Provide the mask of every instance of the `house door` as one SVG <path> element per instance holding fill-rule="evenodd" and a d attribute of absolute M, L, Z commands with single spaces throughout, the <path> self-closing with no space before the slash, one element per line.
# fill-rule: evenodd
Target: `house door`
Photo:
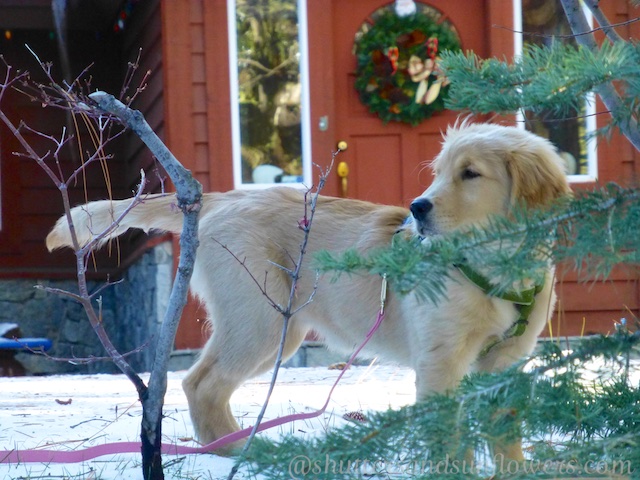
<path fill-rule="evenodd" d="M 393 7 L 393 2 L 378 0 L 342 0 L 320 1 L 308 1 L 312 127 L 314 163 L 324 164 L 330 149 L 335 149 L 340 141 L 347 148 L 337 156 L 336 162 L 344 162 L 349 170 L 344 184 L 338 177 L 337 164 L 333 169 L 325 194 L 344 196 L 388 204 L 407 205 L 427 187 L 431 180 L 431 175 L 426 165 L 439 151 L 442 131 L 457 118 L 458 112 L 441 111 L 416 126 L 407 123 L 393 122 L 385 124 L 362 103 L 354 86 L 355 82 L 356 59 L 353 50 L 356 35 L 367 22 L 371 23 L 377 9 Z M 458 34 L 463 50 L 470 49 L 483 56 L 487 51 L 487 18 L 485 2 L 462 0 L 430 0 L 429 5 L 442 15 L 440 20 L 450 22 Z"/>

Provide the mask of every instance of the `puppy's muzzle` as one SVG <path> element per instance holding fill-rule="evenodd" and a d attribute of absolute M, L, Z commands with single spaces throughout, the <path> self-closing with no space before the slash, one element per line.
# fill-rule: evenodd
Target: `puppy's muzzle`
<path fill-rule="evenodd" d="M 427 219 L 428 215 L 433 208 L 433 203 L 429 200 L 425 198 L 418 198 L 412 202 L 410 206 L 410 210 L 413 216 L 416 221 L 422 224 L 427 223 Z"/>

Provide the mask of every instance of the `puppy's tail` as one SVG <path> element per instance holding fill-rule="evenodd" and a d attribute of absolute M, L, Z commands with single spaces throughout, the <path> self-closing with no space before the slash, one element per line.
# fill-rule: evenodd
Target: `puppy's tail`
<path fill-rule="evenodd" d="M 145 231 L 154 230 L 160 230 L 178 233 L 182 230 L 183 216 L 181 210 L 176 207 L 177 202 L 174 194 L 162 194 L 145 196 L 138 200 L 130 199 L 114 201 L 106 200 L 91 202 L 87 204 L 75 207 L 71 211 L 71 217 L 80 248 L 86 245 L 99 235 L 105 235 L 99 240 L 97 247 L 101 246 L 109 240 L 122 234 L 130 228 L 137 228 Z M 73 243 L 67 218 L 65 214 L 58 220 L 46 239 L 46 245 L 49 251 L 64 247 L 72 247 Z"/>

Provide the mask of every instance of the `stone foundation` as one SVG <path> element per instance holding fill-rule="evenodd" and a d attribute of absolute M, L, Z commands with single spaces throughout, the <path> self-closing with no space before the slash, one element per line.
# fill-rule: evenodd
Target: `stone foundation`
<path fill-rule="evenodd" d="M 114 373 L 118 371 L 111 361 L 82 362 L 89 357 L 104 357 L 106 354 L 91 326 L 82 307 L 72 299 L 46 292 L 35 286 L 39 285 L 77 292 L 77 282 L 70 280 L 59 281 L 49 280 L 0 280 L 0 322 L 18 323 L 23 337 L 45 337 L 53 340 L 53 348 L 47 353 L 52 357 L 67 358 L 71 361 L 58 362 L 41 355 L 22 353 L 16 354 L 16 359 L 23 364 L 29 374 L 80 373 Z M 101 304 L 102 318 L 111 340 L 122 354 L 141 348 L 127 359 L 138 372 L 148 371 L 151 366 L 158 328 L 163 317 L 170 294 L 173 264 L 171 242 L 166 242 L 151 249 L 126 271 L 121 282 L 103 290 L 95 305 Z M 102 286 L 102 282 L 90 282 L 89 289 L 93 292 Z"/>

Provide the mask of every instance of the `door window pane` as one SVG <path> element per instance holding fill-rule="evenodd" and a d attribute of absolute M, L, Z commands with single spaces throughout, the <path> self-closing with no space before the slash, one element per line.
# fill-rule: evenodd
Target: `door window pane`
<path fill-rule="evenodd" d="M 234 172 L 236 188 L 266 186 L 276 183 L 307 183 L 309 173 L 305 163 L 308 157 L 305 153 L 305 148 L 308 143 L 305 137 L 307 108 L 305 80 L 306 67 L 300 45 L 306 45 L 306 30 L 300 21 L 305 16 L 296 0 L 229 0 L 231 45 L 232 95 L 234 99 Z"/>
<path fill-rule="evenodd" d="M 526 128 L 552 141 L 558 149 L 566 164 L 567 172 L 574 181 L 592 180 L 597 176 L 595 142 L 590 135 L 595 129 L 595 107 L 593 95 L 589 95 L 583 102 L 580 108 L 559 116 L 550 111 L 535 115 L 529 111 L 524 114 Z M 516 29 L 523 32 L 522 45 L 549 45 L 553 42 L 576 44 L 562 6 L 560 0 L 522 0 L 522 27 Z"/>

